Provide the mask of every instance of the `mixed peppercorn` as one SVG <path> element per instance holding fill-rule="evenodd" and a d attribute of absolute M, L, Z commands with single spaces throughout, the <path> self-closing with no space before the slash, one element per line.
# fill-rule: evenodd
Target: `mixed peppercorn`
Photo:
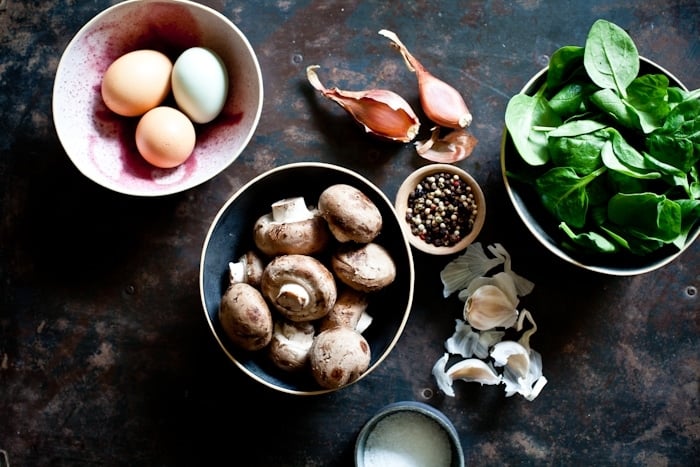
<path fill-rule="evenodd" d="M 478 207 L 470 186 L 458 175 L 442 172 L 426 177 L 420 181 L 408 198 L 408 204 L 406 214 L 406 220 L 410 226 L 412 234 L 435 246 L 449 246 L 454 245 L 471 232 L 478 212 Z"/>

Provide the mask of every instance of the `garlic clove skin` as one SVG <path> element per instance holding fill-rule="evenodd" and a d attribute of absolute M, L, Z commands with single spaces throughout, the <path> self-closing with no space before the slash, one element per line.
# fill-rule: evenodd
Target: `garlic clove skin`
<path fill-rule="evenodd" d="M 492 329 L 498 327 L 510 328 L 517 322 L 518 312 L 516 306 L 502 290 L 494 285 L 487 284 L 480 287 L 473 292 L 466 301 L 463 312 L 465 320 L 474 328 L 483 331 Z"/>
<path fill-rule="evenodd" d="M 466 128 L 472 124 L 472 116 L 462 96 L 455 88 L 431 74 L 409 51 L 394 32 L 382 28 L 378 33 L 392 41 L 392 45 L 400 51 L 409 70 L 415 72 L 417 77 L 421 104 L 426 116 L 435 123 L 441 126 L 451 128 Z"/>
<path fill-rule="evenodd" d="M 470 132 L 462 128 L 456 129 L 441 137 L 439 127 L 433 127 L 431 137 L 427 140 L 414 143 L 418 154 L 425 159 L 435 162 L 442 163 L 455 163 L 467 158 L 471 155 L 478 141 Z"/>
<path fill-rule="evenodd" d="M 366 132 L 387 139 L 400 142 L 410 142 L 414 140 L 420 130 L 420 122 L 412 108 L 401 96 L 391 90 L 378 89 L 359 91 L 347 91 L 336 88 L 329 89 L 323 86 L 315 71 L 319 65 L 307 66 L 307 79 L 315 89 L 321 92 L 323 96 L 335 102 L 348 112 L 358 123 L 362 125 Z"/>
<path fill-rule="evenodd" d="M 479 359 L 475 358 L 469 358 L 456 363 L 448 369 L 446 373 L 453 381 L 458 379 L 468 382 L 477 382 L 483 385 L 493 385 L 501 383 L 501 378 L 491 366 Z"/>

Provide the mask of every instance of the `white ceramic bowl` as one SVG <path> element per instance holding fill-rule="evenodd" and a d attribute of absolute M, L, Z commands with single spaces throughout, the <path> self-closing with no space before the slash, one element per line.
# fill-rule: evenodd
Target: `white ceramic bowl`
<path fill-rule="evenodd" d="M 281 199 L 302 196 L 309 205 L 314 205 L 325 188 L 336 183 L 350 184 L 370 198 L 382 214 L 383 224 L 381 232 L 374 242 L 385 247 L 396 265 L 397 275 L 392 283 L 379 291 L 369 292 L 367 313 L 374 318 L 363 334 L 370 346 L 371 358 L 369 368 L 350 385 L 357 383 L 377 368 L 390 353 L 400 338 L 409 317 L 414 291 L 414 265 L 410 247 L 391 203 L 379 188 L 364 177 L 348 169 L 330 164 L 309 162 L 284 165 L 259 175 L 237 191 L 221 208 L 212 222 L 204 243 L 201 259 L 199 283 L 204 315 L 215 340 L 227 357 L 240 369 L 254 380 L 274 390 L 295 395 L 315 395 L 331 392 L 338 389 L 323 389 L 312 377 L 310 371 L 286 372 L 273 365 L 266 348 L 252 352 L 242 350 L 231 343 L 221 326 L 218 315 L 221 299 L 229 283 L 229 262 L 236 261 L 247 252 L 256 249 L 253 239 L 253 226 L 259 217 L 270 212 L 272 203 Z M 329 245 L 327 251 L 316 256 L 328 265 L 328 258 L 335 246 Z"/>
<path fill-rule="evenodd" d="M 564 235 L 558 227 L 558 223 L 545 209 L 533 189 L 528 185 L 508 176 L 508 172 L 522 170 L 524 164 L 515 147 L 508 131 L 504 129 L 501 145 L 501 170 L 507 193 L 519 217 L 530 232 L 546 249 L 561 259 L 580 268 L 599 273 L 614 276 L 632 276 L 654 271 L 670 263 L 684 252 L 700 235 L 700 223 L 696 224 L 689 234 L 683 247 L 679 249 L 669 245 L 644 256 L 624 254 L 589 255 L 563 247 L 562 242 Z M 667 75 L 670 85 L 687 90 L 685 86 L 667 70 L 644 57 L 640 57 L 640 74 L 650 73 Z M 537 73 L 525 84 L 520 93 L 530 95 L 534 94 L 545 81 L 548 68 L 544 68 Z"/>
<path fill-rule="evenodd" d="M 81 28 L 67 46 L 58 65 L 53 90 L 53 118 L 58 137 L 70 159 L 84 176 L 111 190 L 134 196 L 161 196 L 183 191 L 207 181 L 228 167 L 243 151 L 252 137 L 260 119 L 263 102 L 263 87 L 261 71 L 256 55 L 245 35 L 225 16 L 209 7 L 186 0 L 129 0 L 108 8 L 97 15 Z M 217 53 L 225 63 L 229 77 L 228 97 L 221 114 L 211 123 L 196 126 L 197 140 L 194 152 L 185 163 L 174 169 L 160 169 L 146 163 L 137 151 L 134 136 L 137 119 L 118 116 L 107 109 L 102 100 L 100 91 L 103 73 L 116 58 L 133 50 L 151 48 L 161 51 L 174 60 L 183 50 L 196 46 L 208 47 Z"/>

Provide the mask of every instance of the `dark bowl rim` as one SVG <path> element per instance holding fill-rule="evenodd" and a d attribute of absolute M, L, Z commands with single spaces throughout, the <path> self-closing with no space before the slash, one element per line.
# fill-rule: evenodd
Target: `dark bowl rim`
<path fill-rule="evenodd" d="M 210 333 L 226 356 L 232 362 L 244 373 L 259 383 L 273 390 L 293 395 L 308 396 L 327 394 L 346 388 L 359 382 L 375 370 L 389 355 L 403 334 L 409 318 L 413 304 L 415 281 L 415 265 L 410 245 L 392 203 L 383 191 L 366 177 L 350 169 L 338 165 L 321 162 L 296 162 L 275 167 L 256 176 L 242 186 L 224 202 L 211 222 L 202 246 L 199 267 L 199 277 L 198 281 L 201 305 Z M 405 309 L 398 327 L 394 335 L 383 352 L 362 375 L 352 382 L 339 388 L 320 388 L 313 390 L 298 390 L 279 386 L 269 381 L 252 371 L 229 351 L 216 330 L 208 311 L 204 285 L 205 267 L 208 245 L 217 226 L 231 205 L 248 189 L 253 185 L 279 172 L 290 170 L 307 168 L 312 167 L 340 172 L 357 180 L 373 190 L 384 202 L 396 219 L 398 229 L 402 237 L 402 251 L 406 252 L 407 271 L 408 293 Z"/>

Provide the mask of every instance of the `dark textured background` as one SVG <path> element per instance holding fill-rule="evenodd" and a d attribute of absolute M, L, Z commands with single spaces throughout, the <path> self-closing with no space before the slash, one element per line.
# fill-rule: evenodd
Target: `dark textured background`
<path fill-rule="evenodd" d="M 83 24 L 114 1 L 0 1 L 0 450 L 6 450 L 12 466 L 171 465 L 351 466 L 354 439 L 364 422 L 383 405 L 398 400 L 423 400 L 441 409 L 453 420 L 460 434 L 469 465 L 693 465 L 700 455 L 700 313 L 700 246 L 697 242 L 675 262 L 655 272 L 636 277 L 609 277 L 581 271 L 561 262 L 540 246 L 518 220 L 505 192 L 498 165 L 505 104 L 548 59 L 562 45 L 582 45 L 591 23 L 602 17 L 628 30 L 641 54 L 672 71 L 691 90 L 700 87 L 700 5 L 696 0 L 514 1 L 318 1 L 203 1 L 228 17 L 247 34 L 259 58 L 265 81 L 265 103 L 259 129 L 241 158 L 213 180 L 181 194 L 158 199 L 137 199 L 106 191 L 80 175 L 61 149 L 52 123 L 51 96 L 54 74 L 63 48 Z M 411 146 L 381 143 L 364 135 L 337 106 L 321 98 L 305 81 L 306 65 L 320 64 L 324 82 L 351 89 L 388 87 L 398 91 L 418 108 L 415 78 L 377 30 L 393 29 L 428 68 L 464 93 L 475 118 L 471 130 L 480 141 L 472 157 L 460 163 L 481 183 L 488 201 L 487 222 L 479 240 L 485 244 L 500 242 L 512 253 L 514 269 L 537 284 L 525 302 L 540 326 L 531 343 L 542 355 L 548 384 L 536 401 L 504 396 L 503 388 L 455 383 L 456 398 L 445 397 L 436 388 L 430 371 L 461 310 L 457 299 L 443 299 L 439 273 L 449 259 L 415 255 L 417 288 L 413 310 L 404 335 L 382 367 L 361 382 L 333 395 L 305 398 L 277 394 L 249 380 L 221 354 L 208 333 L 198 294 L 198 265 L 205 234 L 221 204 L 249 179 L 279 164 L 298 161 L 322 161 L 343 165 L 369 177 L 392 199 L 402 178 L 422 163 Z"/>

